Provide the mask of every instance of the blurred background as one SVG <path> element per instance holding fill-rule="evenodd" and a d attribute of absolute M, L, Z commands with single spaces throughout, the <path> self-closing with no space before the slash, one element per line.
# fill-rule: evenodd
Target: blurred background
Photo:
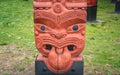
<path fill-rule="evenodd" d="M 33 11 L 32 0 L 0 0 L 0 75 L 34 75 L 34 62 L 37 54 L 39 54 L 36 48 L 35 49 L 34 36 L 34 32 L 33 25 L 34 27 L 33 18 Z M 82 54 L 83 54 L 84 58 L 85 65 L 84 70 L 84 75 L 120 75 L 120 14 L 116 13 L 114 13 L 115 11 L 115 4 L 110 2 L 112 1 L 110 0 L 98 0 L 97 11 L 97 21 L 101 21 L 99 22 L 87 22 L 86 29 L 86 45 L 84 50 Z"/>

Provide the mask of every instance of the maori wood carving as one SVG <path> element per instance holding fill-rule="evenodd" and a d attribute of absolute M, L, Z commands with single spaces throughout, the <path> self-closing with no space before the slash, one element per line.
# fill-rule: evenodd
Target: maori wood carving
<path fill-rule="evenodd" d="M 37 60 L 41 60 L 44 61 L 44 62 L 49 69 L 50 70 L 55 73 L 63 73 L 69 70 L 72 65 L 74 61 L 80 61 L 82 60 L 82 56 L 81 53 L 83 50 L 85 42 L 85 36 L 86 18 L 86 8 L 87 4 L 86 4 L 85 0 L 34 0 L 34 27 L 35 39 L 36 47 L 41 54 L 41 55 L 38 56 Z"/>

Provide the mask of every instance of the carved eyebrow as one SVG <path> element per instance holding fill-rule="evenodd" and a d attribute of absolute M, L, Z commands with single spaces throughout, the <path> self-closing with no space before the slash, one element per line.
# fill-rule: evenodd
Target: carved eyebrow
<path fill-rule="evenodd" d="M 82 23 L 82 24 L 85 23 L 84 20 L 83 20 L 76 18 L 77 19 L 72 19 L 65 22 L 61 24 L 61 26 L 66 28 L 75 24 Z"/>
<path fill-rule="evenodd" d="M 41 18 L 39 19 L 35 19 L 35 23 L 38 24 L 43 24 L 49 27 L 54 28 L 55 28 L 55 26 L 56 24 L 52 21 L 48 19 L 45 19 Z"/>
<path fill-rule="evenodd" d="M 50 27 L 53 27 L 54 28 L 56 24 L 55 24 L 57 20 L 57 19 L 56 15 L 53 14 L 49 12 L 47 12 L 40 10 L 35 10 L 34 13 L 34 18 L 35 16 L 34 21 L 36 23 L 41 23 L 46 25 Z"/>
<path fill-rule="evenodd" d="M 57 24 L 58 25 L 62 25 L 60 26 L 69 27 L 67 26 L 72 25 L 78 23 L 85 23 L 86 19 L 85 13 L 86 14 L 85 12 L 81 10 L 77 11 L 78 10 L 73 11 L 70 11 L 64 14 L 57 16 L 49 12 L 47 12 L 39 10 L 35 10 L 34 13 L 34 18 L 35 16 L 34 21 L 36 23 L 41 23 L 47 25 L 52 28 L 55 28 Z"/>
<path fill-rule="evenodd" d="M 75 24 L 82 23 L 82 25 L 85 21 L 81 19 L 77 18 L 73 19 L 68 20 L 61 24 L 59 26 L 67 28 L 68 27 Z M 55 28 L 57 24 L 54 22 L 48 19 L 43 18 L 45 19 L 41 18 L 38 18 L 40 19 L 35 19 L 35 23 L 40 24 L 38 23 L 43 24 L 49 27 L 54 28 Z"/>
<path fill-rule="evenodd" d="M 79 19 L 78 22 L 80 22 L 80 21 L 85 23 L 86 21 L 86 12 L 82 11 L 84 10 L 78 10 L 80 11 L 77 10 L 73 10 L 75 11 L 70 11 L 64 14 L 60 15 L 60 23 L 62 24 L 68 21 L 73 21 L 71 20 L 77 21 L 73 19 Z"/>

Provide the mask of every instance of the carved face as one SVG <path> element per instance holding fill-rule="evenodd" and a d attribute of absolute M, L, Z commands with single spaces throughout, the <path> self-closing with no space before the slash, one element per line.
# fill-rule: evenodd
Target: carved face
<path fill-rule="evenodd" d="M 75 6 L 69 6 L 66 1 L 62 3 L 61 2 L 57 2 L 51 3 L 53 2 L 47 2 L 46 5 L 42 4 L 43 2 L 35 1 L 34 4 L 34 9 L 35 7 L 34 14 L 34 28 L 35 38 L 36 46 L 38 50 L 45 58 L 44 62 L 45 62 L 48 68 L 52 71 L 58 73 L 62 73 L 68 70 L 71 66 L 73 62 L 73 58 L 77 57 L 82 51 L 84 47 L 85 39 L 85 32 L 86 16 L 86 12 L 84 8 L 80 9 L 73 8 Z M 76 3 L 76 7 L 78 8 L 79 4 L 77 5 Z M 38 5 L 40 4 L 41 2 L 41 5 Z M 39 4 L 37 3 L 39 2 Z"/>

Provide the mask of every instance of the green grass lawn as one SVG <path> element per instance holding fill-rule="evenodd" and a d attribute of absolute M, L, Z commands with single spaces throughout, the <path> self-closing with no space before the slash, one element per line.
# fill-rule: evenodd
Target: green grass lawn
<path fill-rule="evenodd" d="M 111 5 L 110 0 L 99 0 L 98 5 L 98 12 L 97 19 L 103 20 L 105 22 L 99 23 L 87 23 L 86 34 L 86 45 L 83 53 L 85 61 L 85 67 L 90 67 L 91 71 L 86 75 L 120 75 L 120 14 L 111 14 L 111 12 L 114 12 L 114 4 L 112 4 Z M 35 47 L 34 43 L 33 24 L 33 15 L 32 0 L 27 1 L 19 0 L 0 0 L 0 46 L 6 46 L 4 45 L 14 44 L 17 48 L 19 50 L 33 51 L 34 54 L 37 54 L 37 50 Z M 3 54 L 7 52 L 1 49 L 0 50 L 0 54 Z M 34 61 L 35 57 L 35 55 L 33 55 L 34 60 L 33 58 L 31 61 Z M 5 72 L 3 75 L 9 75 L 9 71 L 8 74 Z M 28 58 L 24 61 L 26 61 L 30 62 Z M 22 70 L 24 70 L 24 68 L 23 66 Z M 2 61 L 1 59 L 0 61 Z M 21 68 L 19 69 L 21 70 Z"/>

